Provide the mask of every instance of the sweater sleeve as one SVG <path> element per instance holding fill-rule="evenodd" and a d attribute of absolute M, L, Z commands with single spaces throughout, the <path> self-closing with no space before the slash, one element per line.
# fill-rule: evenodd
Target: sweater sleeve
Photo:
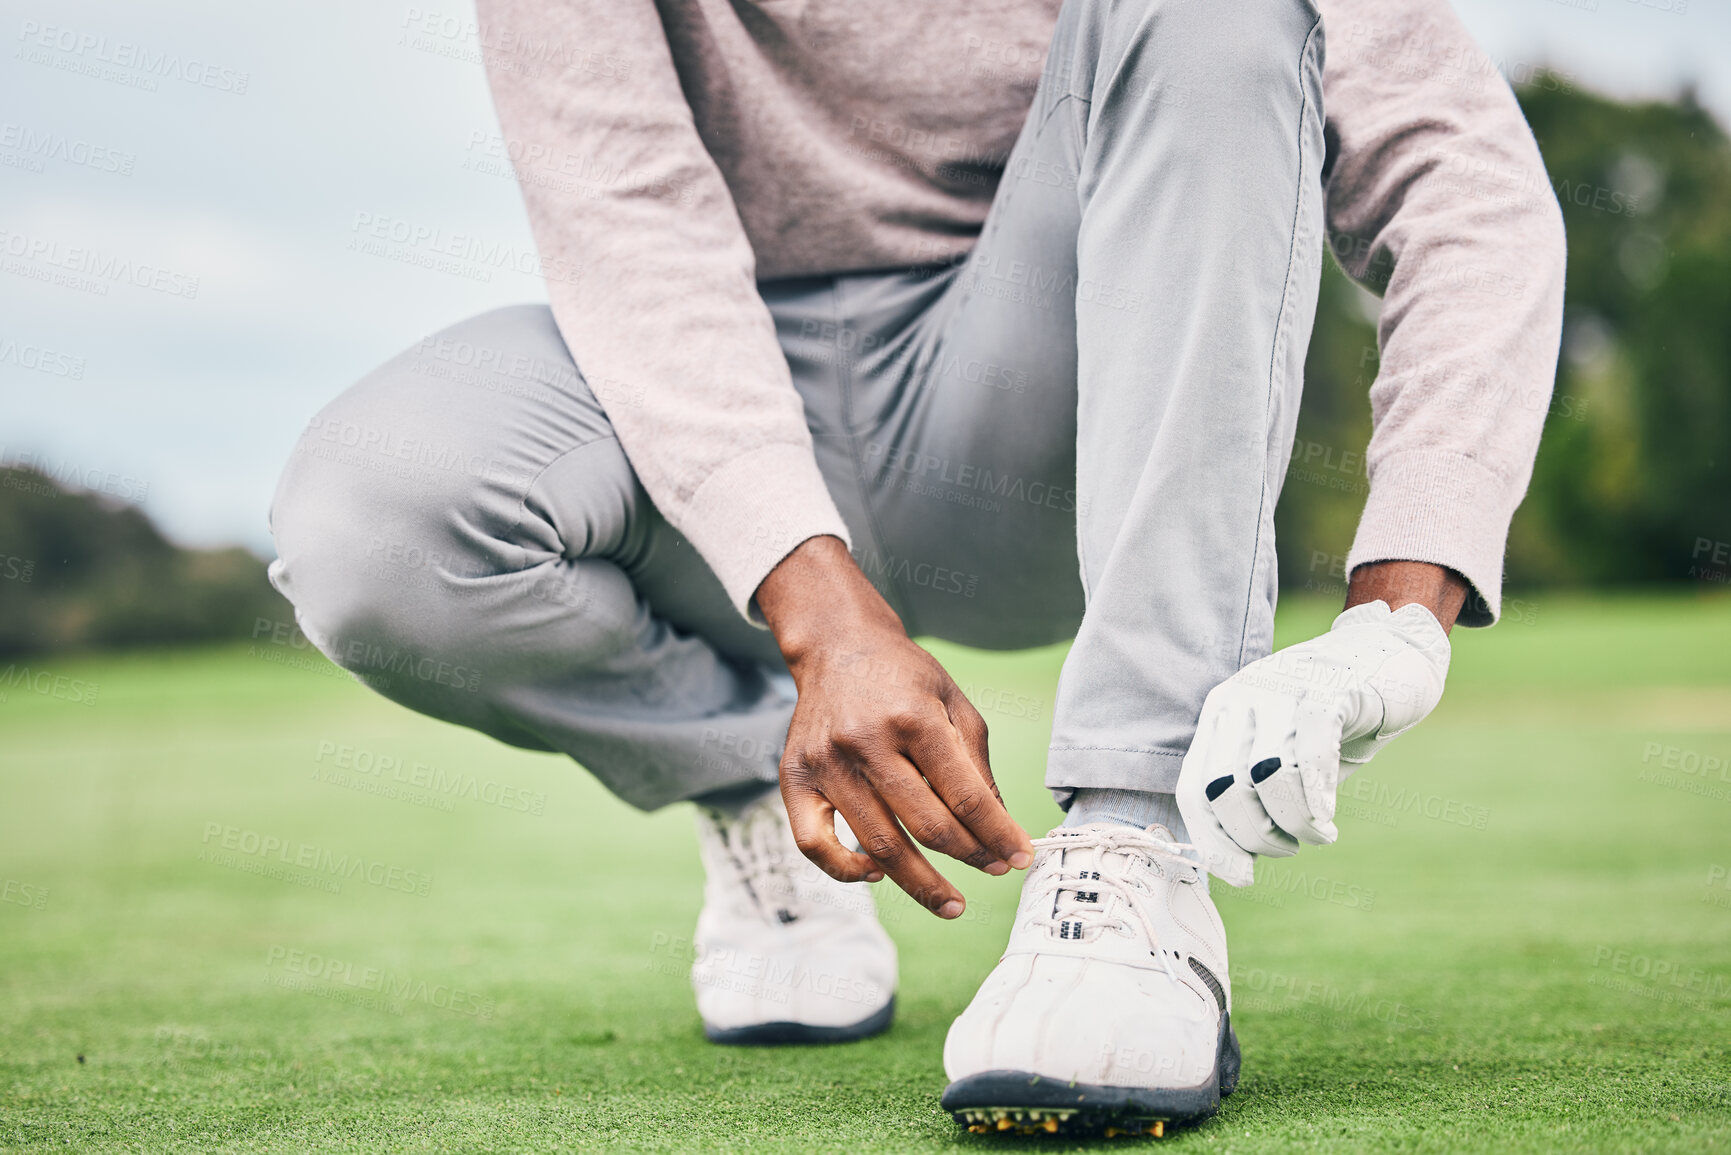
<path fill-rule="evenodd" d="M 1459 619 L 1466 625 L 1491 625 L 1500 614 L 1503 563 L 1509 524 L 1529 482 L 1553 386 L 1562 322 L 1565 251 L 1562 217 L 1535 142 L 1512 92 L 1443 0 L 1322 0 L 1327 41 L 1324 92 L 1329 150 L 1324 175 L 1330 244 L 1347 274 L 1383 296 L 1378 328 L 1380 371 L 1370 393 L 1374 429 L 1367 453 L 1371 488 L 1346 567 L 1382 560 L 1424 561 L 1462 573 L 1475 589 Z"/>
<path fill-rule="evenodd" d="M 654 0 L 479 0 L 480 40 L 506 151 L 516 167 L 559 330 L 652 501 L 716 572 L 735 605 L 750 618 L 752 596 L 764 576 L 800 542 L 817 535 L 849 536 L 817 467 L 803 409 L 767 309 L 756 291 L 754 256 L 722 174 L 698 135 Z"/>

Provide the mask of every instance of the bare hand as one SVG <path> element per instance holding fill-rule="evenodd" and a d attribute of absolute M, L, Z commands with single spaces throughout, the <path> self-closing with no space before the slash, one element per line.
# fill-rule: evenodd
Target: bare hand
<path fill-rule="evenodd" d="M 1032 862 L 1031 839 L 1006 811 L 989 769 L 986 724 L 936 659 L 909 639 L 899 619 L 856 566 L 840 539 L 817 536 L 797 547 L 765 579 L 755 594 L 800 690 L 780 770 L 781 787 L 795 841 L 812 861 L 839 881 L 876 881 L 886 874 L 917 901 L 943 918 L 960 917 L 966 900 L 918 849 L 924 845 L 996 876 Z M 856 835 L 865 853 L 851 851 L 836 837 L 833 819 L 838 811 Z"/>

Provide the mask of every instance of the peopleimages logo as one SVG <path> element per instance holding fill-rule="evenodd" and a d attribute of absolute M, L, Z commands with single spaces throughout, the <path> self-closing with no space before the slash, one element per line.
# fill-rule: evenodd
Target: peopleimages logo
<path fill-rule="evenodd" d="M 390 686 L 390 675 L 399 675 L 474 693 L 480 686 L 479 671 L 358 639 L 324 638 L 317 648 L 295 623 L 257 618 L 252 633 L 254 639 L 266 639 L 271 646 L 287 648 L 269 652 L 256 645 L 249 648 L 249 654 L 275 661 L 297 658 L 292 651 L 316 648 L 340 661 L 338 676 L 352 676 L 375 689 L 382 690 Z M 280 653 L 284 658 L 269 656 Z"/>
<path fill-rule="evenodd" d="M 170 79 L 237 95 L 245 95 L 251 74 L 170 51 L 158 51 L 142 45 L 60 25 L 23 20 L 16 39 L 24 44 L 17 57 L 35 63 L 109 80 L 122 81 L 147 91 L 155 91 L 159 80 Z M 128 78 L 115 69 L 137 74 Z"/>
<path fill-rule="evenodd" d="M 20 470 L 38 473 L 59 486 L 70 489 L 82 489 L 132 503 L 142 502 L 148 497 L 149 487 L 148 481 L 96 467 L 90 467 L 65 459 L 52 459 L 33 451 L 8 451 L 7 447 L 0 445 L 0 469 Z M 52 487 L 40 486 L 40 496 L 57 496 Z M 6 483 L 7 488 L 17 488 L 12 477 Z"/>
<path fill-rule="evenodd" d="M 871 480 L 879 484 L 896 475 L 942 483 L 1008 500 L 1074 513 L 1077 508 L 1077 490 L 1041 480 L 1030 481 L 1012 474 L 994 473 L 992 469 L 891 445 L 867 442 L 867 456 L 875 462 L 882 459 Z"/>
<path fill-rule="evenodd" d="M 322 780 L 359 789 L 365 786 L 382 786 L 387 794 L 398 785 L 412 792 L 419 791 L 440 799 L 464 799 L 508 810 L 537 815 L 544 814 L 547 795 L 541 792 L 524 790 L 495 780 L 457 771 L 450 771 L 421 762 L 344 743 L 326 740 L 318 742 L 315 763 L 327 763 L 341 774 L 322 776 Z"/>
<path fill-rule="evenodd" d="M 495 1012 L 495 1000 L 479 993 L 392 972 L 382 967 L 360 965 L 304 949 L 273 945 L 267 950 L 267 980 L 271 985 L 298 990 L 337 1001 L 352 1002 L 401 1015 L 403 1004 L 414 1003 L 490 1022 Z"/>
<path fill-rule="evenodd" d="M 0 670 L 0 702 L 6 701 L 12 692 L 27 692 L 88 707 L 96 705 L 99 685 L 68 675 L 14 663 Z"/>
<path fill-rule="evenodd" d="M 1348 804 L 1355 801 L 1371 807 L 1387 811 L 1392 815 L 1409 814 L 1477 830 L 1487 829 L 1490 813 L 1489 808 L 1413 789 L 1397 788 L 1357 776 L 1340 785 L 1337 797 L 1341 800 L 1341 812 L 1348 812 Z"/>
<path fill-rule="evenodd" d="M 1377 895 L 1374 889 L 1321 876 L 1313 876 L 1301 870 L 1283 869 L 1265 864 L 1258 873 L 1255 887 L 1247 889 L 1222 888 L 1222 897 L 1241 898 L 1271 906 L 1283 906 L 1286 895 L 1301 895 L 1315 900 L 1328 902 L 1350 909 L 1370 911 Z"/>
<path fill-rule="evenodd" d="M 39 885 L 8 878 L 0 882 L 0 902 L 41 910 L 46 908 L 49 893 L 47 889 Z"/>
<path fill-rule="evenodd" d="M 1244 991 L 1253 992 L 1253 997 L 1234 999 L 1234 1006 L 1278 1012 L 1285 1009 L 1302 1009 L 1333 1017 L 1362 1016 L 1401 1029 L 1425 1030 L 1427 1025 L 1424 1012 L 1401 1001 L 1362 993 L 1347 992 L 1331 983 L 1257 968 L 1243 968 L 1234 963 L 1229 969 L 1231 980 L 1241 997 Z"/>
<path fill-rule="evenodd" d="M 644 969 L 667 975 L 684 974 L 686 963 L 690 964 L 693 983 L 751 992 L 775 1002 L 786 1002 L 791 992 L 801 990 L 851 1004 L 876 1005 L 884 998 L 880 984 L 858 976 L 815 969 L 783 957 L 743 952 L 731 947 L 712 947 L 698 941 L 662 932 L 653 932 L 650 950 L 651 958 Z"/>
<path fill-rule="evenodd" d="M 583 265 L 558 256 L 545 260 L 533 246 L 518 246 L 419 222 L 363 211 L 355 212 L 348 248 L 490 282 L 492 270 L 504 270 L 552 281 L 576 283 L 582 279 Z"/>
<path fill-rule="evenodd" d="M 42 161 L 52 160 L 71 165 L 124 176 L 132 175 L 136 160 L 135 155 L 111 146 L 96 144 L 83 139 L 8 121 L 0 124 L 0 149 L 9 150 L 34 162 L 33 171 L 42 171 Z"/>
<path fill-rule="evenodd" d="M 7 338 L 0 338 L 0 365 L 9 364 L 51 376 L 82 379 L 85 373 L 86 363 L 84 358 L 28 342 L 23 343 Z"/>
<path fill-rule="evenodd" d="M 1607 945 L 1600 945 L 1595 948 L 1592 965 L 1596 972 L 1588 976 L 1588 984 L 1667 1004 L 1679 1004 L 1705 1012 L 1714 1001 L 1731 997 L 1731 976 L 1712 973 L 1681 960 L 1632 952 Z"/>
<path fill-rule="evenodd" d="M 433 879 L 430 874 L 310 844 L 216 822 L 206 822 L 199 857 L 214 864 L 241 869 L 249 873 L 268 873 L 272 871 L 248 867 L 263 864 L 278 870 L 305 870 L 311 880 L 323 883 L 318 889 L 339 890 L 341 880 L 358 880 L 377 887 L 425 897 L 429 894 Z M 290 875 L 284 881 L 302 881 Z"/>
<path fill-rule="evenodd" d="M 0 255 L 30 263 L 25 265 L 7 266 L 6 271 L 29 277 L 35 267 L 35 280 L 50 280 L 53 270 L 81 280 L 75 285 L 106 296 L 108 284 L 126 284 L 180 298 L 196 299 L 200 286 L 200 276 L 140 261 L 84 245 L 65 245 L 55 238 L 0 230 Z"/>

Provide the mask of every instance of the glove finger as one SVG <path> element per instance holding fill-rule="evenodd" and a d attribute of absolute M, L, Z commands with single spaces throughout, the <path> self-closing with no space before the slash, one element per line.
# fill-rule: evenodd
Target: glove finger
<path fill-rule="evenodd" d="M 1250 852 L 1268 857 L 1286 857 L 1297 853 L 1300 844 L 1292 836 L 1277 827 L 1263 806 L 1246 774 L 1245 778 L 1235 780 L 1212 800 L 1211 807 L 1223 827 L 1237 845 Z"/>
<path fill-rule="evenodd" d="M 1235 776 L 1242 776 L 1247 766 L 1254 766 L 1270 759 L 1285 759 L 1290 762 L 1291 747 L 1294 731 L 1298 700 L 1285 694 L 1262 697 L 1255 704 L 1253 710 L 1253 731 L 1246 759 L 1234 768 Z"/>
<path fill-rule="evenodd" d="M 1202 767 L 1206 792 L 1210 803 L 1248 767 L 1255 739 L 1255 714 L 1248 704 L 1235 698 L 1223 698 L 1216 713 L 1215 722 L 1209 741 L 1207 755 Z"/>
<path fill-rule="evenodd" d="M 1298 701 L 1285 695 L 1260 699 L 1254 706 L 1255 731 L 1250 750 L 1248 773 L 1241 768 L 1234 777 L 1241 782 L 1248 781 L 1264 811 L 1277 829 L 1305 841 L 1312 841 L 1316 834 L 1309 817 L 1309 810 L 1296 774 L 1289 772 L 1295 764 L 1293 745 Z"/>
<path fill-rule="evenodd" d="M 1277 829 L 1296 838 L 1299 842 L 1317 845 L 1333 842 L 1337 836 L 1331 824 L 1316 825 L 1307 800 L 1299 772 L 1290 750 L 1285 758 L 1270 758 L 1260 761 L 1251 768 L 1250 779 L 1258 799 Z"/>
<path fill-rule="evenodd" d="M 1234 887 L 1248 886 L 1254 879 L 1253 859 L 1231 839 L 1212 812 L 1206 795 L 1212 754 L 1221 713 L 1218 694 L 1210 694 L 1200 717 L 1196 735 L 1182 763 L 1177 793 L 1177 801 L 1190 843 L 1194 846 L 1203 868 Z"/>
<path fill-rule="evenodd" d="M 1300 703 L 1295 721 L 1294 749 L 1296 768 L 1312 823 L 1318 833 L 1327 835 L 1326 841 L 1332 842 L 1339 836 L 1333 822 L 1336 811 L 1340 771 L 1341 722 L 1336 706 L 1331 700 L 1308 698 Z"/>
<path fill-rule="evenodd" d="M 1213 814 L 1232 841 L 1246 852 L 1273 857 L 1287 856 L 1297 851 L 1296 841 L 1278 831 L 1257 798 L 1248 777 L 1258 739 L 1257 712 L 1244 702 L 1229 702 L 1223 708 L 1213 736 L 1207 768 L 1208 780 L 1206 794 Z M 1272 721 L 1279 713 L 1276 707 L 1265 706 L 1262 713 Z"/>

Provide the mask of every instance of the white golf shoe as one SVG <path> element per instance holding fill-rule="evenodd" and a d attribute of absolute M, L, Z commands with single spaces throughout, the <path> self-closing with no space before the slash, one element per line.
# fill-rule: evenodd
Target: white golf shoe
<path fill-rule="evenodd" d="M 772 789 L 736 816 L 699 806 L 698 823 L 701 857 L 707 874 L 704 903 L 693 938 L 694 956 L 691 977 L 706 1036 L 716 1043 L 747 1045 L 846 1042 L 881 1033 L 892 1022 L 897 975 L 897 950 L 878 922 L 869 886 L 836 882 L 805 858 L 794 842 L 779 791 Z M 837 832 L 851 842 L 844 825 Z"/>
<path fill-rule="evenodd" d="M 1167 1126 L 1211 1115 L 1237 1082 L 1240 1052 L 1229 1022 L 1230 999 L 1225 934 L 1202 874 L 1165 829 L 1097 823 L 1058 830 L 1039 840 L 1004 956 L 948 1034 L 943 1059 L 950 1080 L 941 1105 L 971 1131 L 1092 1131 L 1162 1134 Z"/>

